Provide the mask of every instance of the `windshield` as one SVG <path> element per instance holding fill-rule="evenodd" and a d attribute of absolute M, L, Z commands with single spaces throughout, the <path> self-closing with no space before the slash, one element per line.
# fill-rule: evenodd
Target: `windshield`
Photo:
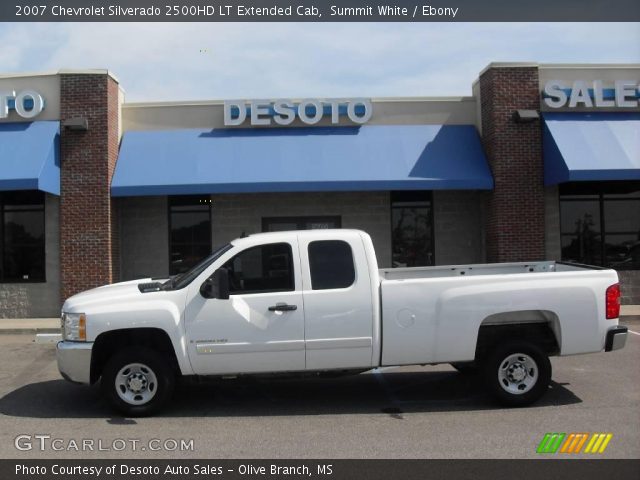
<path fill-rule="evenodd" d="M 206 257 L 188 271 L 173 277 L 163 284 L 164 289 L 181 289 L 187 286 L 218 258 L 232 247 L 230 243 L 222 246 L 214 250 L 210 255 Z"/>

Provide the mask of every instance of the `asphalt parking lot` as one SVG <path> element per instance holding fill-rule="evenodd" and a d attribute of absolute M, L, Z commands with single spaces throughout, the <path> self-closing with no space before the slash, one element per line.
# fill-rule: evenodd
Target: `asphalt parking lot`
<path fill-rule="evenodd" d="M 522 409 L 505 409 L 495 406 L 474 381 L 447 366 L 399 368 L 341 378 L 224 380 L 180 387 L 170 407 L 155 418 L 127 419 L 114 415 L 100 398 L 98 389 L 70 384 L 61 379 L 56 369 L 54 345 L 34 343 L 32 335 L 0 335 L 0 458 L 244 458 L 536 458 L 535 449 L 546 432 L 612 432 L 612 441 L 600 458 L 640 458 L 640 335 L 630 333 L 626 348 L 616 352 L 553 359 L 553 383 L 547 395 L 535 406 Z M 78 453 L 74 447 L 85 439 L 95 440 L 94 447 Z M 173 440 L 185 440 L 186 450 L 174 449 Z M 640 321 L 626 322 L 634 332 L 640 332 Z M 22 435 L 21 449 L 15 448 L 16 437 Z"/>

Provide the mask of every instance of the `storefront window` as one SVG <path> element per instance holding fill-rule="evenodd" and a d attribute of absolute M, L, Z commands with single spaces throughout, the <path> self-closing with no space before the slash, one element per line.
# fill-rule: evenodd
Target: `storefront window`
<path fill-rule="evenodd" d="M 315 217 L 267 217 L 263 218 L 262 232 L 318 229 L 324 229 L 341 228 L 341 218 L 338 216 L 319 216 Z"/>
<path fill-rule="evenodd" d="M 180 196 L 169 198 L 169 228 L 170 274 L 173 275 L 185 272 L 205 257 L 211 253 L 211 199 L 207 196 Z"/>
<path fill-rule="evenodd" d="M 0 253 L 1 257 L 0 268 L 0 281 L 5 283 L 22 282 L 45 282 L 45 228 L 44 195 L 41 191 L 22 191 L 20 192 L 6 192 L 0 193 L 0 229 Z"/>
<path fill-rule="evenodd" d="M 431 192 L 423 191 L 408 191 L 404 192 L 391 192 L 392 249 L 392 267 L 409 267 L 434 265 L 432 198 Z"/>
<path fill-rule="evenodd" d="M 640 182 L 621 182 L 620 183 L 586 184 L 569 184 L 561 186 L 560 195 L 561 235 L 562 239 L 562 260 L 583 263 L 614 268 L 619 270 L 640 269 Z"/>

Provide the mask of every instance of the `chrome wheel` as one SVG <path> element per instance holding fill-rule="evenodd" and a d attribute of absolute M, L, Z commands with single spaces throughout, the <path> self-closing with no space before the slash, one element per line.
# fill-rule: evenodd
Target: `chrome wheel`
<path fill-rule="evenodd" d="M 537 365 L 533 358 L 526 354 L 520 353 L 515 353 L 506 357 L 500 364 L 498 371 L 498 380 L 501 387 L 508 393 L 518 395 L 523 394 L 531 390 L 537 383 L 539 374 Z"/>
<path fill-rule="evenodd" d="M 158 387 L 158 383 L 156 375 L 151 368 L 144 364 L 140 363 L 132 363 L 126 365 L 119 370 L 115 379 L 115 386 L 118 396 L 125 402 L 131 405 L 142 405 L 147 403 L 155 396 Z"/>

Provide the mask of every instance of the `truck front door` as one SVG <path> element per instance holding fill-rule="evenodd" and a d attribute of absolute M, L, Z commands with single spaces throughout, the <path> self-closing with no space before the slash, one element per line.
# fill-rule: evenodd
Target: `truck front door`
<path fill-rule="evenodd" d="M 195 373 L 204 375 L 305 370 L 304 331 L 304 311 L 297 241 L 289 241 L 249 247 L 237 254 L 224 264 L 229 273 L 230 299 L 205 299 L 199 292 L 200 284 L 194 281 L 190 288 L 199 290 L 189 294 L 190 301 L 185 311 L 189 358 Z"/>

